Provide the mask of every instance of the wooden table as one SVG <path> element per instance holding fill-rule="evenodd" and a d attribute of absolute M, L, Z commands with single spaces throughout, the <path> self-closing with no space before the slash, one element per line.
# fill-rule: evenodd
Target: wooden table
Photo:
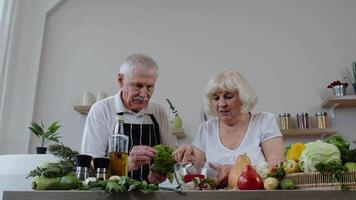
<path fill-rule="evenodd" d="M 104 192 L 78 191 L 4 191 L 3 200 L 100 200 L 120 199 L 125 200 L 161 200 L 165 199 L 174 200 L 186 200 L 191 199 L 195 200 L 199 199 L 210 200 L 230 200 L 241 199 L 246 200 L 250 199 L 277 200 L 314 200 L 319 199 L 323 200 L 334 199 L 341 200 L 352 199 L 356 199 L 356 190 L 352 190 L 348 192 L 343 192 L 339 190 L 276 190 L 274 191 L 194 191 L 182 193 L 167 191 L 154 192 L 146 195 L 139 192 L 119 193 L 108 195 Z"/>

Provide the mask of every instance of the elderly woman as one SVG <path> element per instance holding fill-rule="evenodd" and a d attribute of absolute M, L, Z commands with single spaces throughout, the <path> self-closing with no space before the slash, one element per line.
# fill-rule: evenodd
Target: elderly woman
<path fill-rule="evenodd" d="M 255 165 L 261 161 L 265 161 L 272 165 L 276 164 L 283 161 L 283 144 L 282 135 L 276 123 L 275 117 L 272 113 L 262 112 L 252 113 L 251 110 L 257 102 L 257 98 L 252 89 L 245 79 L 234 69 L 229 69 L 212 77 L 208 83 L 205 99 L 205 107 L 207 112 L 215 117 L 208 120 L 200 125 L 198 133 L 193 141 L 192 145 L 185 145 L 177 148 L 173 155 L 177 162 L 185 162 L 195 160 L 203 160 L 212 163 L 218 163 L 217 167 L 220 168 L 220 180 L 226 178 L 237 157 L 241 154 L 247 153 L 250 158 L 253 165 Z"/>

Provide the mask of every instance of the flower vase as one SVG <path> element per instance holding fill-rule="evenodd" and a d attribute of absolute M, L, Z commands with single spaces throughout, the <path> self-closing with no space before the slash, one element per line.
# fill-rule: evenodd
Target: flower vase
<path fill-rule="evenodd" d="M 345 85 L 337 85 L 332 87 L 333 90 L 333 94 L 336 96 L 345 96 L 346 94 L 346 87 L 343 86 Z"/>
<path fill-rule="evenodd" d="M 355 82 L 353 83 L 352 84 L 353 88 L 355 95 L 356 93 L 356 82 Z"/>

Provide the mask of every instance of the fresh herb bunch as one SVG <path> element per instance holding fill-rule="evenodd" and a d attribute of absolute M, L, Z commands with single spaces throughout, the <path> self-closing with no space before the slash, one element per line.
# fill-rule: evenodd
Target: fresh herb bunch
<path fill-rule="evenodd" d="M 40 167 L 37 167 L 28 174 L 27 178 L 31 177 L 42 176 L 49 178 L 60 177 L 67 175 L 75 170 L 75 166 L 72 162 L 68 161 L 61 160 L 61 161 L 53 163 L 47 163 Z"/>
<path fill-rule="evenodd" d="M 53 144 L 55 145 L 51 145 L 47 148 L 49 148 L 49 152 L 55 156 L 56 156 L 65 160 L 70 160 L 74 161 L 75 157 L 75 156 L 79 154 L 80 153 L 76 151 L 69 148 L 70 147 L 65 146 L 62 144 Z"/>
<path fill-rule="evenodd" d="M 157 152 L 154 158 L 153 159 L 153 163 L 151 167 L 151 169 L 159 174 L 167 176 L 168 180 L 172 183 L 173 179 L 174 165 L 176 162 L 172 157 L 173 149 L 166 145 L 161 144 L 159 145 L 154 146 L 154 148 Z"/>
<path fill-rule="evenodd" d="M 86 186 L 78 189 L 81 190 L 86 190 L 99 191 L 104 190 L 110 193 L 124 192 L 137 191 L 143 192 L 144 194 L 148 194 L 158 190 L 158 185 L 153 184 L 149 184 L 148 185 L 146 181 L 138 181 L 125 176 L 118 176 L 114 178 L 110 178 L 109 180 L 91 182 Z"/>
<path fill-rule="evenodd" d="M 36 123 L 38 122 L 33 121 L 31 122 L 31 126 L 27 128 L 29 128 L 35 136 L 42 139 L 41 143 L 41 147 L 45 146 L 44 145 L 45 140 L 56 142 L 58 143 L 59 142 L 59 138 L 61 138 L 61 137 L 57 132 L 60 127 L 62 127 L 58 124 L 59 122 L 60 121 L 56 121 L 49 125 L 49 126 L 45 132 L 45 128 L 46 129 L 41 119 L 41 124 Z"/>
<path fill-rule="evenodd" d="M 341 174 L 348 171 L 348 169 L 340 163 L 335 161 L 331 161 L 327 163 L 319 163 L 315 165 L 316 170 L 322 173 L 331 173 L 335 179 L 336 180 L 341 183 L 341 188 L 343 191 L 347 191 L 349 188 L 344 184 L 343 183 L 341 178 Z"/>
<path fill-rule="evenodd" d="M 179 116 L 178 112 L 169 99 L 167 98 L 166 100 L 169 105 L 172 112 L 175 116 Z"/>
<path fill-rule="evenodd" d="M 54 145 L 50 145 L 49 148 L 50 153 L 62 159 L 58 162 L 52 162 L 42 165 L 44 166 L 38 167 L 38 166 L 28 174 L 27 178 L 31 177 L 42 176 L 49 178 L 57 177 L 61 177 L 66 175 L 72 172 L 74 172 L 75 168 L 75 164 L 74 159 L 78 152 L 70 149 L 69 147 L 65 146 L 62 144 L 56 144 Z"/>

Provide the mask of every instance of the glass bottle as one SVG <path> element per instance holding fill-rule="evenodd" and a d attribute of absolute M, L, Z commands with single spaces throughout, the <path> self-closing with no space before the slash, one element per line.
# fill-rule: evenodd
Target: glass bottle
<path fill-rule="evenodd" d="M 110 175 L 127 176 L 128 174 L 128 147 L 129 137 L 124 134 L 124 123 L 123 116 L 121 115 L 117 115 L 116 119 L 116 123 L 115 127 L 114 132 L 109 139 L 109 159 L 110 157 L 109 169 Z"/>

